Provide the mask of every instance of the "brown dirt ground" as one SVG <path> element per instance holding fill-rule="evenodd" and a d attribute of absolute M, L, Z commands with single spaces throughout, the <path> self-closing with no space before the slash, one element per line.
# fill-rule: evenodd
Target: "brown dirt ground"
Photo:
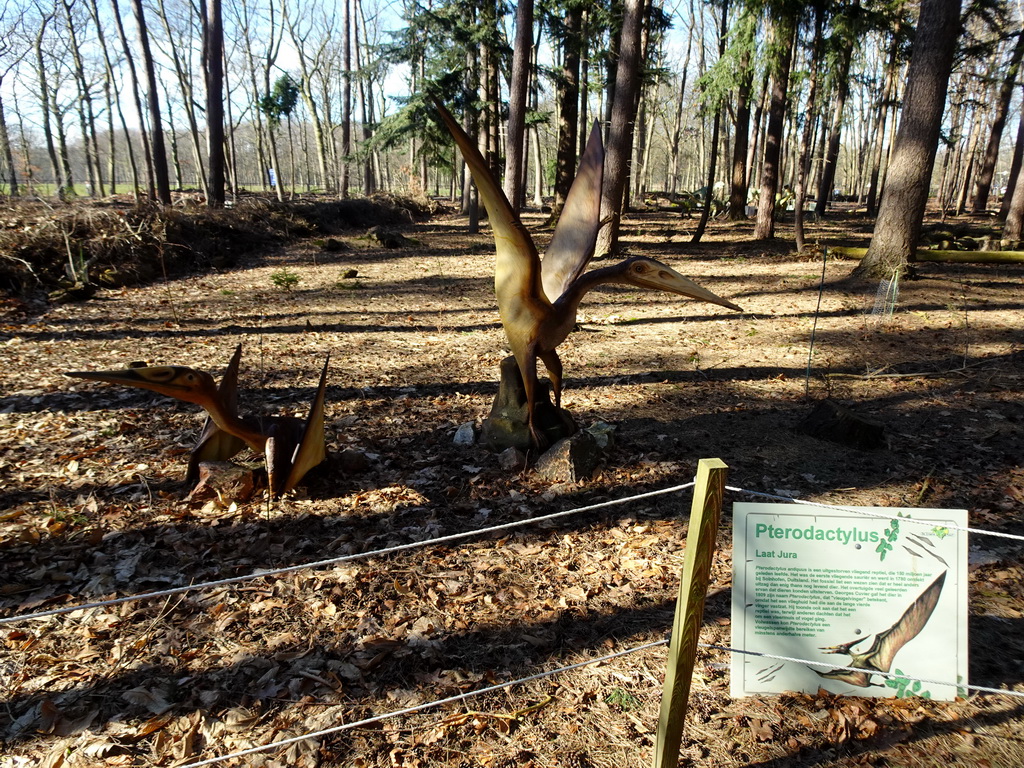
<path fill-rule="evenodd" d="M 969 508 L 972 526 L 1024 534 L 1021 267 L 924 264 L 903 286 L 894 316 L 871 315 L 876 297 L 844 283 L 852 262 L 829 261 L 819 310 L 820 254 L 798 259 L 785 244 L 751 245 L 747 226 L 715 223 L 701 246 L 688 244 L 694 221 L 651 212 L 627 220 L 624 245 L 667 262 L 745 309 L 744 314 L 617 287 L 599 290 L 582 305 L 578 329 L 559 350 L 567 373 L 564 403 L 584 426 L 600 419 L 617 425 L 617 442 L 591 481 L 551 485 L 532 472 L 508 475 L 482 447 L 453 445 L 456 426 L 486 416 L 506 349 L 492 294 L 493 250 L 488 233 L 467 237 L 460 219 L 444 216 L 404 231 L 418 242 L 395 251 L 374 247 L 350 233 L 348 251 L 328 253 L 311 240 L 261 255 L 236 270 L 101 293 L 90 302 L 54 307 L 41 316 L 0 318 L 0 611 L 10 615 L 366 551 L 547 513 L 688 482 L 700 457 L 722 457 L 730 466 L 729 484 L 831 503 Z M 670 495 L 565 518 L 554 524 L 159 599 L 0 626 L 0 766 L 175 765 L 383 713 L 663 639 L 669 629 L 687 527 L 688 495 Z M 649 766 L 666 653 L 662 646 L 448 706 L 225 763 L 273 766 Z M 950 703 L 795 695 L 730 700 L 727 653 L 701 650 L 680 764 L 712 766 L 1018 766 L 1024 763 L 1024 700 L 988 694 Z M 303 413 L 325 355 L 331 353 L 327 436 L 332 455 L 353 447 L 369 457 L 369 468 L 352 473 L 335 458 L 293 497 L 279 502 L 183 501 L 181 481 L 199 410 L 142 392 L 63 378 L 63 370 L 120 368 L 135 360 L 193 365 L 219 374 L 237 343 L 243 343 L 242 409 Z M 970 676 L 973 684 L 1024 691 L 1024 572 L 1019 543 L 972 538 Z M 888 447 L 863 452 L 801 435 L 793 427 L 826 395 L 886 424 Z M 728 644 L 732 497 L 728 497 L 701 641 Z M 814 240 L 864 243 L 871 222 L 853 216 L 812 229 Z M 286 267 L 301 279 L 291 292 L 276 288 L 271 276 Z M 817 320 L 814 356 L 806 378 L 811 330 Z M 540 215 L 526 217 L 543 245 Z"/>

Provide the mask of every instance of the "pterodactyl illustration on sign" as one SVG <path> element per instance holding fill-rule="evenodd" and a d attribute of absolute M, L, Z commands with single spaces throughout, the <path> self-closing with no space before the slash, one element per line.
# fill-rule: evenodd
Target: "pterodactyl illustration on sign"
<path fill-rule="evenodd" d="M 188 480 L 197 469 L 200 461 L 228 460 L 245 445 L 265 456 L 270 495 L 278 496 L 293 489 L 309 470 L 321 463 L 326 457 L 324 429 L 325 387 L 329 356 L 323 367 L 316 394 L 306 419 L 284 416 L 258 417 L 239 417 L 237 411 L 237 375 L 240 347 L 235 353 L 219 388 L 210 373 L 183 366 L 143 366 L 114 371 L 91 371 L 67 372 L 68 376 L 146 389 L 180 400 L 200 405 L 209 416 L 190 461 Z"/>
<path fill-rule="evenodd" d="M 526 395 L 529 427 L 534 446 L 542 447 L 542 441 L 534 422 L 538 376 L 536 368 L 538 357 L 545 365 L 551 379 L 556 408 L 560 406 L 562 366 L 556 350 L 575 326 L 577 307 L 586 293 L 600 285 L 612 283 L 628 284 L 647 289 L 666 291 L 740 311 L 738 306 L 703 288 L 659 261 L 636 255 L 617 264 L 583 273 L 594 254 L 599 227 L 604 155 L 599 126 L 595 123 L 543 263 L 532 239 L 495 180 L 474 143 L 445 108 L 434 101 L 443 121 L 455 140 L 471 172 L 486 209 L 496 243 L 495 289 L 500 318 L 521 374 Z"/>
<path fill-rule="evenodd" d="M 876 672 L 888 673 L 896 655 L 903 647 L 920 633 L 930 618 L 938 602 L 946 575 L 944 570 L 922 593 L 890 628 L 877 634 L 866 652 L 855 652 L 852 647 L 867 639 L 867 635 L 854 641 L 819 649 L 828 653 L 849 655 L 852 661 L 846 666 L 864 671 L 851 671 L 847 669 L 835 669 L 823 672 L 815 670 L 819 676 L 845 682 L 858 687 L 868 687 L 872 685 L 871 679 Z"/>

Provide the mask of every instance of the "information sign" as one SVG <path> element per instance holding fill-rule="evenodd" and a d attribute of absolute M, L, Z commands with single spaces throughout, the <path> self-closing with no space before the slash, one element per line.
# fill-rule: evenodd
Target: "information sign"
<path fill-rule="evenodd" d="M 841 694 L 878 697 L 915 695 L 948 701 L 964 693 L 959 687 L 967 682 L 967 534 L 960 529 L 967 526 L 966 510 L 872 508 L 826 509 L 794 504 L 735 503 L 734 510 L 732 648 L 821 663 L 829 666 L 734 653 L 731 666 L 731 692 L 734 697 L 786 691 L 816 692 L 819 688 Z M 894 678 L 882 677 L 879 672 L 893 673 Z"/>

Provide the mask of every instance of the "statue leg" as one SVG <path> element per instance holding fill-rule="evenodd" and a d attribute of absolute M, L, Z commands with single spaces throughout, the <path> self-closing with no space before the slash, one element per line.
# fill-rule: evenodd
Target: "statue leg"
<path fill-rule="evenodd" d="M 555 408 L 560 408 L 560 402 L 562 386 L 562 378 L 563 370 L 562 365 L 556 351 L 552 350 L 550 352 L 542 353 L 539 356 L 546 366 L 552 386 Z"/>
<path fill-rule="evenodd" d="M 517 356 L 527 401 L 528 426 L 533 445 L 542 450 L 547 447 L 548 443 L 537 430 L 535 422 L 536 400 L 538 381 L 536 366 L 537 356 L 535 345 L 530 345 L 521 359 Z"/>

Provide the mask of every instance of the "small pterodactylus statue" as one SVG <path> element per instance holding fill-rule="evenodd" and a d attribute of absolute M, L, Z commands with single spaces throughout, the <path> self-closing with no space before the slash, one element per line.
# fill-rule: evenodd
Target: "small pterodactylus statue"
<path fill-rule="evenodd" d="M 240 345 L 236 350 L 219 387 L 209 373 L 184 366 L 142 366 L 113 371 L 91 371 L 67 372 L 68 376 L 146 389 L 180 400 L 200 405 L 207 413 L 208 417 L 196 446 L 192 451 L 186 480 L 193 483 L 197 479 L 199 463 L 203 461 L 222 461 L 231 458 L 245 445 L 265 455 L 270 495 L 274 497 L 292 490 L 309 470 L 321 463 L 326 457 L 324 428 L 325 392 L 329 356 L 323 367 L 316 394 L 306 419 L 284 416 L 258 417 L 239 417 L 237 411 L 237 376 L 241 349 Z"/>

